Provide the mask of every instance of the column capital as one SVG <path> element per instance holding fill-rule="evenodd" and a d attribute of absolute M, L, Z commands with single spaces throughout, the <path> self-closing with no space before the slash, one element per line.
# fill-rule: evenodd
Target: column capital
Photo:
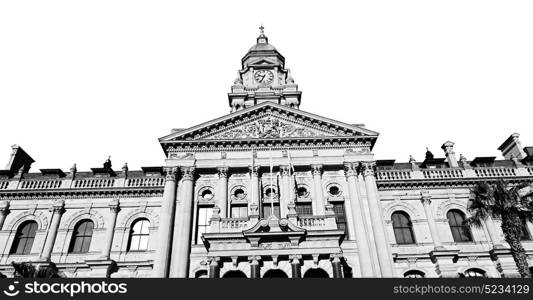
<path fill-rule="evenodd" d="M 330 260 L 333 262 L 338 262 L 340 263 L 343 258 L 343 257 L 342 253 L 333 253 L 335 254 L 330 254 Z"/>
<path fill-rule="evenodd" d="M 321 175 L 323 170 L 323 166 L 319 164 L 313 164 L 311 165 L 312 175 L 314 175 L 312 176 Z"/>
<path fill-rule="evenodd" d="M 177 172 L 177 168 L 175 167 L 166 167 L 164 168 L 165 180 L 168 181 L 176 181 Z"/>
<path fill-rule="evenodd" d="M 180 169 L 182 180 L 191 180 L 191 182 L 194 178 L 195 172 L 195 167 L 180 167 Z"/>
<path fill-rule="evenodd" d="M 65 201 L 62 199 L 58 199 L 56 200 L 55 200 L 49 210 L 52 212 L 61 214 L 66 210 L 64 209 Z"/>
<path fill-rule="evenodd" d="M 108 203 L 108 207 L 110 208 L 111 212 L 115 213 L 115 214 L 119 212 L 121 210 L 120 207 L 120 200 L 117 198 L 115 198 Z"/>
<path fill-rule="evenodd" d="M 8 215 L 10 211 L 9 207 L 10 203 L 9 201 L 3 200 L 4 201 L 0 201 L 0 214 L 4 216 Z"/>
<path fill-rule="evenodd" d="M 225 167 L 218 167 L 217 170 L 218 174 L 220 178 L 227 178 L 229 174 L 229 167 L 223 166 Z"/>
<path fill-rule="evenodd" d="M 248 259 L 249 260 L 251 264 L 259 264 L 259 263 L 261 260 L 261 256 L 249 256 Z"/>
<path fill-rule="evenodd" d="M 344 163 L 343 168 L 344 168 L 344 172 L 346 177 L 355 176 L 357 175 L 357 170 L 356 165 L 353 164 L 355 163 Z"/>
<path fill-rule="evenodd" d="M 210 266 L 218 266 L 218 265 L 220 261 L 220 257 L 208 257 L 207 260 Z"/>
<path fill-rule="evenodd" d="M 376 166 L 375 162 L 371 161 L 372 162 L 361 162 L 360 165 L 360 173 L 365 177 L 371 176 L 375 176 L 375 166 Z"/>
<path fill-rule="evenodd" d="M 301 258 L 302 260 L 302 255 L 289 255 L 289 260 L 292 265 L 294 263 L 298 263 L 299 265 Z"/>
<path fill-rule="evenodd" d="M 259 175 L 260 167 L 261 166 L 249 166 L 249 171 L 252 177 L 253 176 L 257 176 Z"/>
<path fill-rule="evenodd" d="M 429 192 L 427 191 L 421 191 L 421 201 L 423 205 L 430 205 L 431 203 L 431 196 Z"/>

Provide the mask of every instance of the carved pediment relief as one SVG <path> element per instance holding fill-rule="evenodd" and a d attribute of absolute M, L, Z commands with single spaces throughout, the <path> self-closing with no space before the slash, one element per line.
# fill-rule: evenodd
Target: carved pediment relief
<path fill-rule="evenodd" d="M 258 138 L 275 138 L 298 137 L 309 137 L 332 136 L 337 135 L 337 133 L 312 128 L 297 124 L 271 116 L 267 116 L 257 120 L 248 122 L 220 132 L 202 137 L 205 139 L 235 139 Z"/>
<path fill-rule="evenodd" d="M 326 137 L 330 138 L 343 137 L 368 137 L 375 140 L 379 134 L 361 127 L 344 123 L 277 104 L 265 102 L 254 106 L 190 128 L 173 133 L 160 139 L 161 144 L 178 141 L 226 140 L 253 139 L 278 139 Z"/>

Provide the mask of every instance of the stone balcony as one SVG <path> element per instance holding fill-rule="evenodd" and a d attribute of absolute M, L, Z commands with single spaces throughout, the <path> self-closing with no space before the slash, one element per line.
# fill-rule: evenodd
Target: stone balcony
<path fill-rule="evenodd" d="M 287 216 L 288 221 L 297 226 L 308 231 L 333 230 L 338 230 L 338 228 L 333 210 L 333 205 L 326 205 L 326 215 L 314 215 L 298 216 L 295 211 L 294 204 L 289 204 L 289 212 Z M 260 220 L 259 215 L 252 215 L 248 218 L 221 218 L 219 214 L 219 208 L 215 207 L 213 214 L 210 220 L 210 224 L 209 233 L 236 233 L 248 230 L 256 225 Z"/>

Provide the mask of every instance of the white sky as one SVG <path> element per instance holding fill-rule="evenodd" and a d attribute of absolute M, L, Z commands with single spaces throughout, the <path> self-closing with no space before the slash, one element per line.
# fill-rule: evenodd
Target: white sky
<path fill-rule="evenodd" d="M 12 144 L 20 144 L 37 162 L 33 168 L 63 168 L 66 172 L 75 161 L 79 170 L 99 167 L 110 154 L 116 170 L 126 161 L 131 169 L 163 164 L 164 155 L 156 139 L 169 133 L 172 128 L 185 128 L 229 113 L 227 94 L 240 66 L 240 59 L 255 42 L 261 21 L 270 42 L 286 57 L 286 64 L 303 94 L 301 109 L 348 123 L 364 123 L 368 129 L 381 132 L 374 151 L 377 159 L 394 159 L 407 162 L 410 153 L 421 162 L 427 145 L 438 158 L 444 156 L 440 147 L 447 139 L 456 142 L 456 154 L 462 153 L 469 159 L 479 156 L 501 156 L 496 149 L 512 132 L 519 132 L 524 146 L 533 144 L 532 108 L 533 90 L 533 1 L 428 1 L 253 1 L 71 1 L 0 1 L 0 169 L 7 163 Z"/>

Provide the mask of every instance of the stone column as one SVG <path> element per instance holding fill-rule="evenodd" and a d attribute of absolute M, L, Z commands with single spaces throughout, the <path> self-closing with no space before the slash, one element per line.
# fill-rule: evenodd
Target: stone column
<path fill-rule="evenodd" d="M 351 214 L 353 219 L 355 232 L 355 238 L 357 243 L 359 263 L 360 264 L 362 277 L 373 277 L 375 276 L 372 265 L 372 258 L 369 245 L 369 241 L 366 234 L 366 229 L 364 221 L 364 217 L 360 195 L 358 194 L 356 177 L 357 173 L 354 164 L 348 163 L 343 166 L 348 183 L 348 190 L 350 206 L 352 212 Z"/>
<path fill-rule="evenodd" d="M 251 256 L 253 257 L 249 257 L 250 265 L 250 278 L 260 278 L 260 256 Z"/>
<path fill-rule="evenodd" d="M 189 255 L 191 240 L 190 236 L 192 219 L 192 213 L 194 190 L 194 181 L 195 167 L 181 167 L 181 174 L 182 178 L 180 183 L 183 187 L 182 192 L 182 196 L 178 201 L 179 203 L 177 209 L 176 218 L 174 226 L 173 245 L 173 255 L 171 263 L 171 277 L 184 278 L 188 277 Z"/>
<path fill-rule="evenodd" d="M 213 257 L 208 260 L 210 261 L 209 268 L 209 278 L 220 278 L 220 271 L 219 262 L 220 258 L 218 257 Z"/>
<path fill-rule="evenodd" d="M 229 217 L 228 204 L 228 174 L 229 168 L 227 167 L 220 167 L 219 169 L 218 167 L 219 183 L 218 181 L 219 188 L 218 197 L 217 195 L 218 201 L 218 205 L 220 209 L 220 217 L 225 218 Z"/>
<path fill-rule="evenodd" d="M 110 209 L 110 215 L 106 230 L 105 242 L 104 247 L 102 251 L 102 258 L 109 261 L 112 245 L 115 229 L 118 212 L 120 211 L 120 206 L 119 199 L 113 199 L 108 205 Z"/>
<path fill-rule="evenodd" d="M 10 212 L 9 207 L 9 201 L 0 201 L 0 230 L 2 230 L 4 222 L 6 217 L 9 213 Z"/>
<path fill-rule="evenodd" d="M 491 216 L 486 216 L 488 217 L 484 220 L 484 224 L 486 228 L 491 242 L 493 246 L 493 248 L 504 248 L 504 247 L 495 226 L 494 221 Z"/>
<path fill-rule="evenodd" d="M 300 255 L 290 255 L 289 258 L 291 266 L 292 274 L 292 278 L 300 278 L 302 277 L 301 270 L 301 266 L 300 259 L 303 257 Z"/>
<path fill-rule="evenodd" d="M 59 227 L 62 215 L 64 212 L 64 199 L 60 199 L 55 201 L 50 209 L 52 216 L 50 225 L 44 246 L 42 252 L 40 259 L 44 261 L 50 261 L 53 248 Z"/>
<path fill-rule="evenodd" d="M 258 166 L 250 166 L 249 168 L 250 172 L 250 176 L 251 182 L 250 187 L 251 199 L 249 211 L 250 213 L 250 217 L 255 217 L 255 215 L 253 214 L 259 213 L 260 198 L 261 190 L 260 192 L 259 177 L 259 173 L 260 167 Z M 259 215 L 256 216 L 259 217 Z"/>
<path fill-rule="evenodd" d="M 281 174 L 282 180 L 281 184 L 280 205 L 280 214 L 281 218 L 285 218 L 287 214 L 288 206 L 288 205 L 291 201 L 290 184 L 289 170 L 289 166 L 281 166 Z"/>
<path fill-rule="evenodd" d="M 332 267 L 333 277 L 336 278 L 343 278 L 343 274 L 342 270 L 341 259 L 342 256 L 339 254 L 333 254 L 330 256 Z"/>
<path fill-rule="evenodd" d="M 375 162 L 363 162 L 361 165 L 365 183 L 365 187 L 367 194 L 367 198 L 372 224 L 380 268 L 382 277 L 393 277 L 392 258 L 390 254 L 390 245 L 387 240 L 381 208 L 379 195 L 377 193 L 377 187 L 374 170 Z"/>
<path fill-rule="evenodd" d="M 322 181 L 322 169 L 323 171 L 322 165 L 311 165 L 314 185 L 314 189 L 313 210 L 314 215 L 325 215 L 325 204 L 323 192 Z"/>
<path fill-rule="evenodd" d="M 421 195 L 421 201 L 423 205 L 428 224 L 430 231 L 431 236 L 436 249 L 442 248 L 442 244 L 440 239 L 436 225 L 436 224 L 430 204 L 431 204 L 431 196 L 427 193 L 422 192 Z"/>
<path fill-rule="evenodd" d="M 153 277 L 162 278 L 168 277 L 170 262 L 171 243 L 172 239 L 174 219 L 175 217 L 177 184 L 176 182 L 177 168 L 165 168 L 166 176 L 163 196 L 160 214 L 160 220 L 158 230 L 158 245 L 156 249 L 154 264 Z"/>

